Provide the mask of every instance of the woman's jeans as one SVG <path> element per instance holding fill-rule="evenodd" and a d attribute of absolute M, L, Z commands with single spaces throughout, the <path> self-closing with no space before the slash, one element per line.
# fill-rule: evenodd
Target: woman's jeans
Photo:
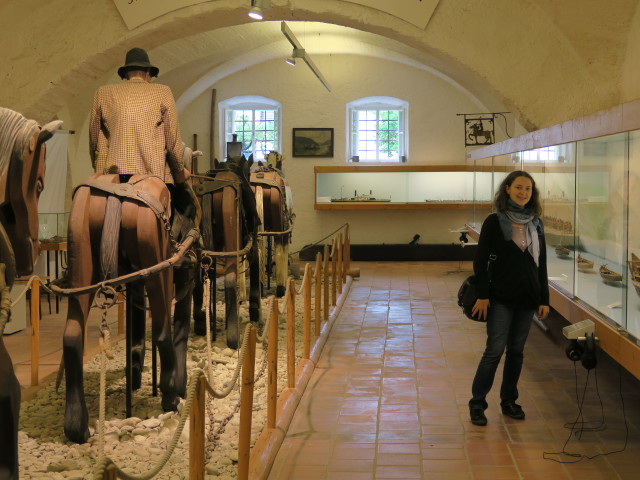
<path fill-rule="evenodd" d="M 530 328 L 535 310 L 516 306 L 510 306 L 492 301 L 488 312 L 486 348 L 478 366 L 472 385 L 472 398 L 469 402 L 469 408 L 479 407 L 484 410 L 488 407 L 486 396 L 492 388 L 496 371 L 502 355 L 506 349 L 502 383 L 500 393 L 501 405 L 515 402 L 518 397 L 517 385 L 522 368 L 524 347 Z"/>

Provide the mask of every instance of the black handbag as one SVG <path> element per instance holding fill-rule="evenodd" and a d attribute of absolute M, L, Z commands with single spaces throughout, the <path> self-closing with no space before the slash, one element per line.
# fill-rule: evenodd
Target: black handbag
<path fill-rule="evenodd" d="M 458 304 L 462 309 L 465 316 L 470 319 L 476 321 L 486 321 L 486 319 L 480 320 L 479 318 L 472 316 L 472 310 L 478 298 L 477 285 L 477 280 L 475 275 L 470 275 L 464 280 L 459 289 L 458 294 Z"/>
<path fill-rule="evenodd" d="M 459 289 L 458 294 L 458 304 L 462 309 L 464 315 L 471 320 L 482 322 L 486 322 L 486 317 L 482 320 L 472 315 L 472 310 L 478 298 L 477 283 L 477 279 L 475 275 L 470 275 L 464 280 Z M 492 254 L 489 258 L 487 269 L 489 273 L 489 281 L 490 279 L 491 267 L 492 261 L 496 260 L 496 255 Z"/>

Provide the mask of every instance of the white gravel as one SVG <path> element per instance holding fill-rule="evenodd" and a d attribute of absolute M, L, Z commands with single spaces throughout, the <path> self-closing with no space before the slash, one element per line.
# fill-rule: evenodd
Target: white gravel
<path fill-rule="evenodd" d="M 88 443 L 79 445 L 67 441 L 63 432 L 63 422 L 65 395 L 64 382 L 56 393 L 54 384 L 42 389 L 34 399 L 21 404 L 19 441 L 20 479 L 83 479 L 92 478 L 98 455 L 96 431 L 99 405 L 99 381 L 100 361 L 98 356 L 85 365 L 85 391 L 92 435 Z M 141 475 L 154 467 L 163 456 L 179 422 L 179 413 L 162 413 L 160 398 L 151 396 L 151 371 L 150 340 L 148 343 L 141 389 L 133 393 L 133 418 L 124 418 L 125 388 L 123 342 L 113 348 L 114 358 L 108 361 L 107 376 L 105 443 L 105 454 L 127 473 Z M 237 478 L 237 455 L 239 416 L 236 412 L 223 430 L 215 446 L 208 442 L 206 456 L 206 479 L 230 480 Z M 223 328 L 223 319 L 218 317 L 218 338 L 212 347 L 216 390 L 220 391 L 231 378 L 237 362 L 237 352 L 226 348 Z M 188 421 L 175 452 L 161 472 L 154 478 L 171 480 L 188 479 Z M 261 432 L 266 420 L 266 384 L 264 375 L 255 383 L 252 428 L 252 446 Z M 236 387 L 224 400 L 211 400 L 210 410 L 213 414 L 214 430 L 218 429 L 222 420 L 231 415 L 239 399 L 239 391 Z M 199 367 L 206 371 L 206 342 L 204 337 L 190 336 L 187 358 L 187 370 Z M 286 387 L 286 316 L 280 315 L 280 323 L 278 392 Z M 296 351 L 297 361 L 301 358 L 303 299 L 301 295 L 296 297 Z M 260 343 L 257 348 L 256 376 L 260 371 L 263 360 L 263 351 Z M 263 320 L 268 318 L 269 300 L 263 299 Z M 244 303 L 240 308 L 241 318 L 248 319 L 247 307 Z M 212 432 L 207 418 L 207 436 Z M 217 311 L 223 311 L 223 306 L 219 305 Z"/>

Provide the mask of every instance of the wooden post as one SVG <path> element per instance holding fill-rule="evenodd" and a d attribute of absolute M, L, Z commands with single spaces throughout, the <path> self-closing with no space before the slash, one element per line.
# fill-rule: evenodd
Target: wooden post
<path fill-rule="evenodd" d="M 344 262 L 343 261 L 344 269 L 343 277 L 346 283 L 346 276 L 350 269 L 350 238 L 349 225 L 347 222 L 345 232 L 344 250 L 343 254 Z"/>
<path fill-rule="evenodd" d="M 320 334 L 321 325 L 322 303 L 322 260 L 321 253 L 317 251 L 316 258 L 316 262 L 314 271 L 315 287 L 315 308 L 314 312 L 315 316 L 315 337 L 318 337 Z"/>
<path fill-rule="evenodd" d="M 118 476 L 117 475 L 118 470 L 116 465 L 112 464 L 108 465 L 110 466 L 107 466 L 104 472 L 103 476 L 103 480 L 117 480 Z"/>
<path fill-rule="evenodd" d="M 205 396 L 206 390 L 205 385 L 206 377 L 202 375 L 198 378 L 189 420 L 190 427 L 189 446 L 189 478 L 196 480 L 204 480 L 205 468 L 205 415 L 206 409 Z"/>
<path fill-rule="evenodd" d="M 287 372 L 288 388 L 295 388 L 295 318 L 295 283 L 292 277 L 289 281 L 289 291 L 290 293 L 287 299 Z"/>
<path fill-rule="evenodd" d="M 278 300 L 274 295 L 272 301 L 271 317 L 269 326 L 268 337 L 268 373 L 267 396 L 267 428 L 271 429 L 275 428 L 276 418 L 277 394 L 278 358 L 278 335 L 279 321 Z"/>
<path fill-rule="evenodd" d="M 327 321 L 329 316 L 329 246 L 325 244 L 324 248 L 323 265 L 323 307 L 324 321 Z"/>
<path fill-rule="evenodd" d="M 337 303 L 337 259 L 338 255 L 337 248 L 337 240 L 334 238 L 332 242 L 332 249 L 331 258 L 332 268 L 331 275 L 332 279 L 331 280 L 332 284 L 331 291 L 331 305 L 336 307 Z"/>
<path fill-rule="evenodd" d="M 40 317 L 40 280 L 38 277 L 34 277 L 31 287 L 31 300 L 30 304 L 31 332 L 31 385 L 35 386 L 39 384 L 39 347 L 40 329 L 39 325 Z"/>
<path fill-rule="evenodd" d="M 336 285 L 337 289 L 337 293 L 340 295 L 342 294 L 343 274 L 343 263 L 342 258 L 343 250 L 342 252 L 343 242 L 343 237 L 342 233 L 340 233 L 337 240 L 337 264 L 336 268 L 337 272 L 337 281 Z"/>
<path fill-rule="evenodd" d="M 188 169 L 195 174 L 197 172 L 198 168 L 198 158 L 194 156 L 191 160 L 191 165 L 189 165 Z M 193 133 L 193 151 L 197 151 L 198 149 L 197 138 L 197 134 Z"/>
<path fill-rule="evenodd" d="M 304 306 L 303 327 L 303 346 L 304 344 L 303 355 L 303 359 L 309 359 L 310 355 L 311 329 L 311 272 L 311 267 L 308 262 L 305 266 L 303 280 L 304 278 L 303 291 Z"/>
<path fill-rule="evenodd" d="M 249 471 L 250 457 L 251 430 L 252 420 L 254 385 L 256 346 L 256 329 L 251 327 L 248 334 L 249 338 L 242 368 L 242 381 L 241 396 L 240 419 L 238 449 L 238 480 L 247 480 Z"/>

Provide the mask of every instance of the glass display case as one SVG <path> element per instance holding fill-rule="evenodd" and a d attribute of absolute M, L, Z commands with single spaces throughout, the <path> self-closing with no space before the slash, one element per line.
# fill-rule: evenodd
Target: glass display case
<path fill-rule="evenodd" d="M 553 285 L 569 297 L 578 299 L 600 314 L 603 318 L 637 343 L 640 338 L 640 205 L 630 200 L 640 185 L 640 131 L 633 131 L 544 147 L 474 159 L 476 172 L 474 194 L 480 205 L 485 205 L 507 173 L 521 168 L 532 174 L 541 193 L 547 248 L 549 278 Z M 469 224 L 479 229 L 484 217 L 476 216 Z"/>
<path fill-rule="evenodd" d="M 465 166 L 415 166 L 411 167 L 375 166 L 317 167 L 315 169 L 315 209 L 320 210 L 425 209 L 472 209 L 474 204 L 475 171 Z"/>
<path fill-rule="evenodd" d="M 551 306 L 573 323 L 588 319 L 594 322 L 600 347 L 634 375 L 640 379 L 640 363 L 636 360 L 640 355 L 640 204 L 636 197 L 640 187 L 640 99 L 488 146 L 470 150 L 466 157 L 475 170 L 474 199 L 483 207 L 507 171 L 521 168 L 532 174 L 541 193 L 546 237 Z M 472 238 L 477 238 L 483 217 L 475 212 L 468 224 Z"/>
<path fill-rule="evenodd" d="M 38 213 L 39 223 L 39 230 L 38 235 L 41 243 L 52 243 L 67 242 L 67 231 L 69 215 L 69 212 L 57 213 L 45 213 L 41 212 Z"/>

